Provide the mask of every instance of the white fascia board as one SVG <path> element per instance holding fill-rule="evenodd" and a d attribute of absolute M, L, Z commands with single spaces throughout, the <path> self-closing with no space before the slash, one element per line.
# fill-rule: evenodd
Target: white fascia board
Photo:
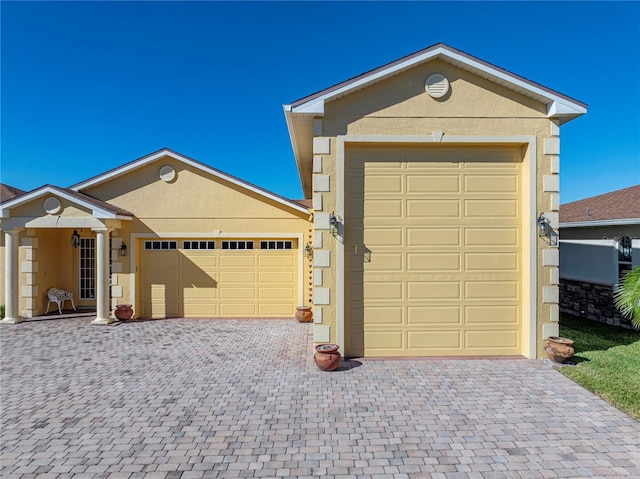
<path fill-rule="evenodd" d="M 82 183 L 72 186 L 70 189 L 78 191 L 122 175 L 141 166 L 151 163 L 162 157 L 169 157 L 181 162 L 185 163 L 199 170 L 207 173 L 253 192 L 261 196 L 266 197 L 280 204 L 288 206 L 301 212 L 308 213 L 307 209 L 299 205 L 255 187 L 252 185 L 214 169 L 168 150 L 161 150 L 156 153 L 138 160 Z"/>
<path fill-rule="evenodd" d="M 593 227 L 610 226 L 635 225 L 640 225 L 640 218 L 630 218 L 626 219 L 621 219 L 605 220 L 593 221 L 571 222 L 560 223 L 559 228 Z"/>
<path fill-rule="evenodd" d="M 301 162 L 302 160 L 297 141 L 295 134 L 295 122 L 294 118 L 292 114 L 291 105 L 283 105 L 283 108 L 288 131 L 291 145 L 293 150 L 295 160 L 302 191 L 304 196 L 305 189 L 305 185 L 303 176 L 302 171 Z"/>
<path fill-rule="evenodd" d="M 35 199 L 49 195 L 53 195 L 61 197 L 74 204 L 79 205 L 92 211 L 93 218 L 108 219 L 132 220 L 131 217 L 119 214 L 100 207 L 90 202 L 85 201 L 81 199 L 57 189 L 49 187 L 45 187 L 19 197 L 13 201 L 5 202 L 1 211 L 0 217 L 10 217 L 9 209 L 15 206 L 23 204 Z"/>
<path fill-rule="evenodd" d="M 565 101 L 555 100 L 547 105 L 547 117 L 550 118 L 554 118 L 554 117 L 567 119 L 565 122 L 580 116 L 586 113 L 587 109 L 579 105 L 569 103 Z"/>
<path fill-rule="evenodd" d="M 547 100 L 546 104 L 558 102 L 575 110 L 571 114 L 578 115 L 586 113 L 586 109 L 582 106 L 559 96 L 555 95 L 544 89 L 540 88 L 513 75 L 496 69 L 492 67 L 442 47 L 438 47 L 408 60 L 362 78 L 325 94 L 293 108 L 293 112 L 324 114 L 324 102 L 340 96 L 350 91 L 355 90 L 370 83 L 412 67 L 417 64 L 430 60 L 439 56 L 447 58 L 467 65 L 471 68 L 494 77 L 494 81 L 499 80 L 508 84 L 528 91 Z"/>

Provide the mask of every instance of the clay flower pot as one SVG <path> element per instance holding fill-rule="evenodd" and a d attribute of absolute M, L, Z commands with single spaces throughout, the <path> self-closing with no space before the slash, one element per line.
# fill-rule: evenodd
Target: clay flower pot
<path fill-rule="evenodd" d="M 133 315 L 133 310 L 131 304 L 120 304 L 116 306 L 114 314 L 117 319 L 121 321 L 125 321 L 130 319 Z"/>
<path fill-rule="evenodd" d="M 545 351 L 549 359 L 557 363 L 562 363 L 572 357 L 575 351 L 571 346 L 575 341 L 566 338 L 551 336 L 546 339 Z"/>
<path fill-rule="evenodd" d="M 315 347 L 314 361 L 318 368 L 324 371 L 332 371 L 339 367 L 341 363 L 341 354 L 338 352 L 339 346 L 335 344 L 320 344 Z"/>
<path fill-rule="evenodd" d="M 295 318 L 301 323 L 307 323 L 312 321 L 313 315 L 312 310 L 311 312 L 311 307 L 307 306 L 300 306 L 296 308 Z"/>

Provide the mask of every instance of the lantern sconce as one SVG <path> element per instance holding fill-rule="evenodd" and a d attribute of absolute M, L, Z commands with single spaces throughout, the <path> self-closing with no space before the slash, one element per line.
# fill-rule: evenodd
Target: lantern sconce
<path fill-rule="evenodd" d="M 547 240 L 550 245 L 554 245 L 557 244 L 557 236 L 553 228 L 549 219 L 544 216 L 544 212 L 541 212 L 537 220 L 537 224 L 538 234 L 539 237 Z"/>
<path fill-rule="evenodd" d="M 309 244 L 311 243 L 307 243 L 304 249 L 305 253 L 305 257 L 310 260 L 313 256 L 313 247 Z"/>
<path fill-rule="evenodd" d="M 330 215 L 329 220 L 330 232 L 332 236 L 334 236 L 338 235 L 339 231 L 339 225 L 342 221 L 342 218 L 340 216 L 336 216 L 333 212 Z"/>
<path fill-rule="evenodd" d="M 73 248 L 77 248 L 80 244 L 80 236 L 75 228 L 71 236 L 71 244 Z"/>
<path fill-rule="evenodd" d="M 123 240 L 119 249 L 119 256 L 122 257 L 126 257 L 127 253 L 127 248 Z"/>

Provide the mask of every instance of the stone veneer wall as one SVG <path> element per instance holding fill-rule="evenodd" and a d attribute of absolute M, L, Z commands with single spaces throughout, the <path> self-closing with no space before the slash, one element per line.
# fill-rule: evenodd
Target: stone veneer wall
<path fill-rule="evenodd" d="M 608 324 L 628 328 L 633 328 L 630 320 L 622 317 L 620 313 L 615 307 L 613 303 L 613 287 L 610 285 L 603 285 L 580 281 L 571 280 L 560 278 L 560 311 L 566 313 Z"/>

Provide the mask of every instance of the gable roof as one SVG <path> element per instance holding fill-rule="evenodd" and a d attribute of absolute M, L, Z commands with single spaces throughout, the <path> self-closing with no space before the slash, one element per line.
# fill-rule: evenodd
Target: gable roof
<path fill-rule="evenodd" d="M 586 104 L 551 89 L 442 43 L 434 45 L 305 97 L 283 107 L 293 149 L 305 194 L 310 191 L 310 173 L 308 164 L 311 160 L 312 151 L 313 119 L 324 116 L 324 107 L 326 103 L 354 92 L 421 64 L 435 59 L 439 59 L 538 101 L 547 106 L 547 117 L 556 119 L 563 124 L 586 113 L 587 108 Z"/>
<path fill-rule="evenodd" d="M 181 162 L 189 165 L 199 170 L 251 191 L 261 196 L 304 213 L 309 213 L 309 209 L 297 202 L 288 199 L 267 190 L 245 181 L 167 148 L 164 148 L 145 156 L 137 159 L 89 179 L 71 186 L 70 189 L 77 192 L 90 187 L 103 183 L 112 179 L 123 175 L 131 171 L 149 164 L 163 157 L 169 157 Z"/>
<path fill-rule="evenodd" d="M 25 191 L 19 189 L 6 184 L 0 183 L 0 203 L 8 200 L 25 193 Z"/>
<path fill-rule="evenodd" d="M 128 211 L 82 193 L 66 188 L 62 188 L 51 185 L 45 185 L 36 189 L 7 201 L 0 204 L 0 217 L 4 218 L 8 217 L 8 210 L 17 206 L 22 205 L 35 199 L 49 195 L 53 195 L 61 197 L 75 204 L 91 210 L 94 217 L 106 219 L 125 219 L 130 220 L 134 215 Z"/>
<path fill-rule="evenodd" d="M 561 205 L 559 211 L 560 227 L 576 227 L 633 224 L 640 224 L 640 185 L 631 187 Z"/>

